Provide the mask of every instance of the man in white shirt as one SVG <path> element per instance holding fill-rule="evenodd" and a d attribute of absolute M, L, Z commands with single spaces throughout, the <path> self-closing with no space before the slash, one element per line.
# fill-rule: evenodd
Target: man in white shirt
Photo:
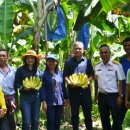
<path fill-rule="evenodd" d="M 111 60 L 110 58 L 111 52 L 109 48 L 106 44 L 104 44 L 100 46 L 100 54 L 102 61 L 98 64 L 95 67 L 95 87 L 98 88 L 98 101 L 99 111 L 100 113 L 103 130 L 121 130 L 121 122 L 119 114 L 119 107 L 121 106 L 122 102 L 122 80 L 126 79 L 123 71 L 122 65 L 117 62 Z M 111 125 L 110 118 L 110 114 L 112 115 L 113 123 L 112 127 Z"/>

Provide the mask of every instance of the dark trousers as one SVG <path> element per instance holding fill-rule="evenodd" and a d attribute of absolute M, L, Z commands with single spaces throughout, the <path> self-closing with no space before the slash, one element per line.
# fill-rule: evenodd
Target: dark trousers
<path fill-rule="evenodd" d="M 7 113 L 6 115 L 7 121 L 8 119 L 9 129 L 12 130 L 16 130 L 16 125 L 14 115 L 14 113 L 12 114 Z"/>
<path fill-rule="evenodd" d="M 121 130 L 121 122 L 119 113 L 119 109 L 117 105 L 117 98 L 118 94 L 105 94 L 99 93 L 98 98 L 98 102 L 99 110 L 101 118 L 101 119 L 103 130 Z M 113 123 L 111 127 L 110 117 L 110 113 L 112 115 Z"/>
<path fill-rule="evenodd" d="M 10 129 L 9 128 L 8 121 L 6 117 L 6 116 L 2 118 L 0 118 L 0 130 L 12 130 Z"/>
<path fill-rule="evenodd" d="M 14 116 L 14 112 L 13 114 L 9 114 L 8 112 L 8 108 L 7 111 L 7 112 L 5 116 L 6 117 L 0 118 L 0 127 L 1 129 L 0 130 L 16 130 L 16 125 Z"/>
<path fill-rule="evenodd" d="M 78 94 L 74 95 L 70 95 L 69 98 L 70 96 L 71 113 L 71 120 L 73 128 L 73 130 L 79 130 L 79 111 L 81 105 L 83 113 L 83 114 L 85 118 L 84 122 L 85 120 L 86 129 L 88 130 L 92 130 L 92 121 L 91 116 L 92 106 L 91 93 L 89 90 L 88 93 L 84 94 L 80 93 L 77 95 Z"/>
<path fill-rule="evenodd" d="M 61 119 L 63 110 L 63 105 L 57 105 L 55 106 L 48 106 L 47 109 L 47 114 L 46 112 L 47 118 L 47 130 L 60 130 Z"/>
<path fill-rule="evenodd" d="M 6 103 L 7 111 L 6 115 L 5 116 L 7 120 L 8 123 L 5 123 L 9 126 L 9 130 L 16 130 L 16 126 L 15 117 L 15 113 L 14 112 L 16 111 L 11 112 L 10 110 L 12 110 L 12 109 L 9 98 L 7 100 L 6 98 L 11 96 L 5 96 Z"/>

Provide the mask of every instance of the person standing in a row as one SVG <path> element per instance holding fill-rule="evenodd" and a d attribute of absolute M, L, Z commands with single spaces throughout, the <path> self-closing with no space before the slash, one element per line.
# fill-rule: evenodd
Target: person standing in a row
<path fill-rule="evenodd" d="M 82 42 L 78 41 L 77 40 L 74 44 L 73 49 L 73 56 L 68 58 L 65 63 L 64 68 L 64 78 L 66 83 L 67 81 L 68 88 L 68 92 L 69 100 L 71 108 L 71 120 L 73 128 L 73 130 L 79 130 L 79 112 L 80 106 L 82 107 L 84 118 L 85 116 L 85 125 L 87 130 L 92 130 L 92 120 L 91 116 L 92 106 L 91 91 L 90 84 L 89 84 L 87 88 L 84 89 L 79 86 L 74 88 L 69 79 L 69 76 L 75 73 L 77 74 L 82 73 L 86 74 L 88 77 L 89 83 L 93 78 L 93 74 L 94 74 L 92 65 L 90 61 L 90 60 L 83 56 L 84 51 L 84 47 Z"/>
<path fill-rule="evenodd" d="M 125 101 L 125 105 L 127 109 L 130 109 L 130 69 L 128 69 L 126 83 L 126 94 Z"/>
<path fill-rule="evenodd" d="M 99 93 L 98 94 L 98 101 L 99 111 L 100 113 L 103 130 L 122 130 L 121 123 L 119 112 L 119 107 L 121 106 L 122 102 L 122 80 L 126 79 L 125 78 L 125 75 L 123 71 L 122 65 L 116 62 L 111 60 L 110 56 L 111 52 L 109 48 L 106 44 L 102 44 L 99 49 L 101 58 L 102 60 L 100 63 L 95 66 L 95 78 L 96 82 L 95 85 L 98 89 Z M 111 127 L 110 117 L 110 113 L 112 116 L 113 123 Z"/>
<path fill-rule="evenodd" d="M 9 56 L 8 57 L 8 52 L 6 50 L 2 49 L 0 49 L 0 85 L 2 88 L 3 93 L 4 93 L 6 104 L 7 110 L 7 114 L 6 112 L 5 118 L 7 119 L 5 123 L 4 121 L 5 126 L 8 126 L 9 128 L 9 130 L 16 130 L 16 125 L 15 121 L 14 114 L 16 108 L 15 101 L 16 96 L 15 93 L 14 84 L 15 72 L 15 68 L 14 70 L 11 66 L 10 67 L 7 63 Z"/>
<path fill-rule="evenodd" d="M 130 67 L 130 37 L 128 37 L 124 39 L 122 43 L 123 45 L 124 51 L 127 53 L 120 58 L 120 63 L 122 64 L 125 75 L 126 76 L 127 76 L 127 72 Z M 122 97 L 123 95 L 122 100 L 123 100 L 122 104 L 120 108 L 120 113 L 121 123 L 123 123 L 125 116 L 125 115 L 127 111 L 127 107 L 126 109 L 125 103 L 126 89 L 126 80 L 123 80 L 123 84 Z"/>
<path fill-rule="evenodd" d="M 25 89 L 23 84 L 23 80 L 25 80 L 25 78 L 35 77 L 39 77 L 40 75 L 40 71 L 38 70 L 39 58 L 35 51 L 31 50 L 29 50 L 24 54 L 22 55 L 22 59 L 24 64 L 21 67 L 17 68 L 14 85 L 16 90 L 19 89 L 20 93 L 20 108 L 22 115 L 22 130 L 30 130 L 31 127 L 31 130 L 38 130 L 39 119 L 40 105 L 40 95 L 38 90 L 32 89 Z"/>
<path fill-rule="evenodd" d="M 46 67 L 44 72 L 43 73 L 42 77 L 43 87 L 42 87 L 40 92 L 42 104 L 42 110 L 46 112 L 47 122 L 47 130 L 60 130 L 60 126 L 62 114 L 63 110 L 64 98 L 66 94 L 65 87 L 63 84 L 63 75 L 61 71 L 59 70 L 58 65 L 58 59 L 56 55 L 54 54 L 49 54 L 46 59 Z"/>

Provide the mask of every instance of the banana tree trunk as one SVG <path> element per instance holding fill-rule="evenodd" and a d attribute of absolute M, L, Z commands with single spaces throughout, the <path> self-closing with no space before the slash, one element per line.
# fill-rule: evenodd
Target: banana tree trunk
<path fill-rule="evenodd" d="M 46 11 L 47 6 L 46 8 L 45 5 L 45 0 L 38 0 L 37 3 L 37 7 L 34 6 L 31 0 L 28 1 L 31 3 L 32 8 L 34 12 L 35 17 L 34 32 L 34 36 L 32 45 L 32 49 L 36 51 L 37 53 L 38 51 L 38 49 L 40 41 L 40 36 L 41 30 L 43 26 L 43 22 L 44 23 L 46 22 L 45 21 L 49 10 L 54 6 L 54 2 L 52 1 L 47 5 L 48 7 L 48 11 Z M 46 39 L 45 39 L 46 41 L 46 45 L 47 43 L 47 34 L 46 29 L 46 25 L 45 23 L 44 26 L 45 25 L 45 33 Z M 48 48 L 45 49 L 48 51 Z M 48 46 L 47 44 L 46 46 Z"/>

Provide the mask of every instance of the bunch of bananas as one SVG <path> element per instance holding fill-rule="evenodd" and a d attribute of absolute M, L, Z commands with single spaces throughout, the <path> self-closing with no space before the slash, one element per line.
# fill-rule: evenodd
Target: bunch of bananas
<path fill-rule="evenodd" d="M 41 88 L 42 84 L 42 83 L 39 77 L 34 77 L 36 76 L 32 77 L 32 76 L 29 78 L 25 78 L 25 80 L 23 80 L 23 86 L 25 90 L 34 89 L 35 90 L 39 90 Z"/>
<path fill-rule="evenodd" d="M 87 75 L 83 73 L 79 73 L 78 75 L 76 73 L 72 74 L 70 77 L 69 75 L 69 79 L 72 85 L 75 86 L 80 86 L 84 89 L 88 87 L 88 76 Z"/>

